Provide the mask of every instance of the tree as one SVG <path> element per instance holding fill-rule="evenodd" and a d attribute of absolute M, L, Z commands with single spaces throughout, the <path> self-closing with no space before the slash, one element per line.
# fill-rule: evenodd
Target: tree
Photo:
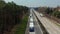
<path fill-rule="evenodd" d="M 22 18 L 24 15 L 24 14 L 28 13 L 28 7 L 24 6 L 20 6 L 15 4 L 14 2 L 10 2 L 6 3 L 4 1 L 0 1 L 0 34 L 3 34 L 5 30 L 6 31 L 10 31 L 13 26 L 17 24 L 21 23 Z"/>
<path fill-rule="evenodd" d="M 50 8 L 48 7 L 45 12 L 47 14 L 52 15 L 53 11 L 52 8 Z"/>

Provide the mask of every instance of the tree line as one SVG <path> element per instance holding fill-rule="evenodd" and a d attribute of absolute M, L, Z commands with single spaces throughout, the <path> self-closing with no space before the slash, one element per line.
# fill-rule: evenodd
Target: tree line
<path fill-rule="evenodd" d="M 29 8 L 25 6 L 21 6 L 16 4 L 13 2 L 9 2 L 7 3 L 3 1 L 0 1 L 0 34 L 4 34 L 3 33 L 8 31 L 9 32 L 10 32 L 13 26 L 17 24 L 21 23 L 23 16 L 28 13 Z"/>
<path fill-rule="evenodd" d="M 59 18 L 60 18 L 60 11 L 54 9 L 53 11 L 52 8 L 50 8 L 48 7 L 45 12 L 47 14 L 51 16 L 53 16 Z"/>

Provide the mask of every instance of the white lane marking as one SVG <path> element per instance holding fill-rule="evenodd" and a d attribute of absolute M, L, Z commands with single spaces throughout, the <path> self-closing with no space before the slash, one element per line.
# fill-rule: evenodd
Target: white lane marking
<path fill-rule="evenodd" d="M 35 34 L 35 32 L 29 32 L 29 34 Z"/>

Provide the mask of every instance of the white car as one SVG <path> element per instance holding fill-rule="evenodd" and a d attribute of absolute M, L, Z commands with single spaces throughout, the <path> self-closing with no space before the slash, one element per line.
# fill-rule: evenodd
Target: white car
<path fill-rule="evenodd" d="M 31 19 L 32 15 L 31 13 L 29 17 L 30 17 Z"/>
<path fill-rule="evenodd" d="M 33 22 L 33 17 L 32 18 L 31 16 L 30 21 Z"/>
<path fill-rule="evenodd" d="M 41 12 L 40 15 L 42 18 L 44 16 Z"/>

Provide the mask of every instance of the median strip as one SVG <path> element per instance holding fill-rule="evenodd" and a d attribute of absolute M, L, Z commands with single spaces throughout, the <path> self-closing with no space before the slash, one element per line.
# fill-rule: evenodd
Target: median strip
<path fill-rule="evenodd" d="M 39 19 L 34 12 L 33 12 L 37 19 L 39 23 L 39 25 L 40 25 L 43 32 L 43 34 L 48 34 L 47 30 L 45 28 L 42 24 Z"/>

